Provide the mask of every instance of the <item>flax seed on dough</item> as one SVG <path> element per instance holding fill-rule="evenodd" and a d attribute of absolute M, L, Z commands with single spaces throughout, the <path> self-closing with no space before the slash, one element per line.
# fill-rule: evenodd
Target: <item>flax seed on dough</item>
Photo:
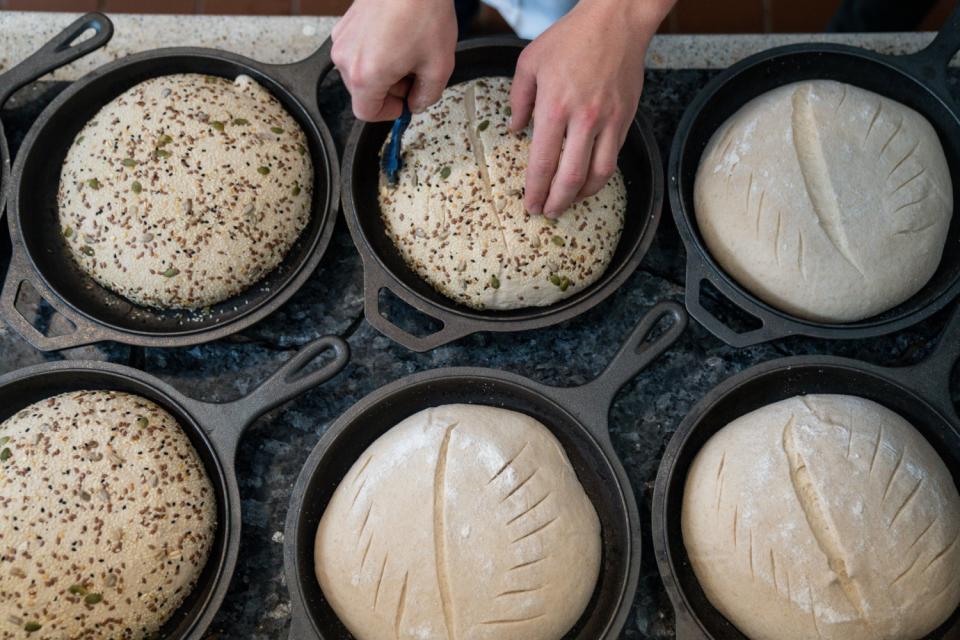
<path fill-rule="evenodd" d="M 386 231 L 409 267 L 441 293 L 462 304 L 479 309 L 509 309 L 550 305 L 573 295 L 595 282 L 605 272 L 620 240 L 627 203 L 626 188 L 618 170 L 598 194 L 574 204 L 556 221 L 525 212 L 522 201 L 531 131 L 514 134 L 508 129 L 510 78 L 489 77 L 447 87 L 440 101 L 421 114 L 414 116 L 404 136 L 403 154 L 404 164 L 396 187 L 380 176 L 380 208 Z"/>
<path fill-rule="evenodd" d="M 0 640 L 83 638 L 87 640 L 137 640 L 152 637 L 192 590 L 206 563 L 216 530 L 216 494 L 197 452 L 174 418 L 157 404 L 138 396 L 114 391 L 77 391 L 51 397 L 26 407 L 0 425 Z"/>
<path fill-rule="evenodd" d="M 312 198 L 313 169 L 304 132 L 273 95 L 249 77 L 242 75 L 233 80 L 197 74 L 179 74 L 151 78 L 131 88 L 103 107 L 77 135 L 64 161 L 58 194 L 59 218 L 66 243 L 78 266 L 100 284 L 137 304 L 158 308 L 197 309 L 219 303 L 252 286 L 280 264 L 309 221 Z"/>

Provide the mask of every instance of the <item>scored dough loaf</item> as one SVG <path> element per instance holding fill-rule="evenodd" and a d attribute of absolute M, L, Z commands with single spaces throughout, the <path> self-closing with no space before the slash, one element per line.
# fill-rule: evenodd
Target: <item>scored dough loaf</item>
<path fill-rule="evenodd" d="M 488 77 L 447 87 L 440 101 L 413 118 L 403 138 L 403 165 L 397 186 L 390 186 L 383 174 L 380 179 L 380 208 L 386 230 L 407 265 L 437 290 L 457 302 L 478 309 L 506 309 L 546 306 L 576 294 L 597 280 L 604 273 L 616 249 L 621 234 L 627 202 L 626 189 L 619 169 L 599 193 L 574 204 L 556 221 L 526 212 L 522 204 L 529 144 L 529 130 L 516 134 L 509 131 L 511 78 Z"/>
<path fill-rule="evenodd" d="M 357 640 L 559 640 L 578 620 L 593 593 L 599 571 L 601 548 L 599 519 L 559 442 L 542 423 L 522 414 L 489 406 L 447 405 L 420 411 L 388 431 L 362 454 L 335 491 L 320 521 L 315 544 L 316 575 L 329 604 Z"/>
<path fill-rule="evenodd" d="M 313 170 L 304 132 L 274 96 L 248 76 L 240 75 L 234 80 L 197 74 L 176 74 L 147 79 L 110 101 L 79 133 L 65 157 L 58 193 L 59 217 L 65 241 L 78 266 L 103 286 L 137 304 L 164 309 L 199 309 L 222 302 L 255 284 L 280 264 L 309 221 L 312 200 Z"/>
<path fill-rule="evenodd" d="M 783 400 L 747 414 L 718 431 L 696 455 L 687 477 L 681 518 L 684 543 L 694 571 L 709 601 L 750 639 L 916 640 L 942 624 L 960 604 L 960 497 L 949 470 L 930 444 L 904 418 L 874 402 L 849 395 L 805 395 Z"/>
<path fill-rule="evenodd" d="M 923 116 L 902 104 L 866 90 L 834 81 L 819 80 L 785 85 L 748 102 L 715 132 L 703 153 L 695 183 L 695 211 L 699 229 L 713 258 L 740 284 L 766 302 L 797 317 L 826 322 L 853 322 L 882 313 L 909 299 L 926 284 L 939 266 L 953 209 L 953 187 L 943 148 L 932 126 Z"/>
<path fill-rule="evenodd" d="M 0 640 L 62 640 L 69 637 L 90 640 L 140 640 L 152 637 L 190 593 L 205 566 L 216 528 L 216 495 L 198 454 L 173 417 L 151 401 L 131 394 L 109 391 L 70 392 L 31 404 L 0 425 Z"/>

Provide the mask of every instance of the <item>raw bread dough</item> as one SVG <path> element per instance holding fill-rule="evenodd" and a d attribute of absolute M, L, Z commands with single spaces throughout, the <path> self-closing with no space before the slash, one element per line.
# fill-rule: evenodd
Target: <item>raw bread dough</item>
<path fill-rule="evenodd" d="M 362 454 L 336 490 L 321 519 L 316 538 L 315 559 L 317 576 L 326 598 L 344 624 L 357 640 L 559 640 L 581 616 L 594 590 L 599 570 L 601 547 L 599 520 L 559 442 L 542 423 L 520 413 L 487 406 L 447 405 L 420 411 L 388 431 Z"/>
<path fill-rule="evenodd" d="M 514 135 L 508 128 L 511 78 L 488 77 L 447 87 L 440 101 L 413 119 L 403 138 L 403 165 L 397 186 L 390 186 L 383 174 L 380 179 L 380 209 L 387 233 L 410 268 L 448 298 L 477 309 L 510 309 L 551 305 L 583 290 L 601 277 L 612 259 L 621 234 L 627 203 L 626 189 L 619 169 L 599 193 L 574 204 L 557 221 L 526 213 L 522 201 L 529 145 L 529 130 Z"/>
<path fill-rule="evenodd" d="M 67 246 L 81 269 L 105 287 L 138 304 L 160 308 L 198 309 L 219 303 L 252 286 L 280 264 L 309 221 L 312 201 L 313 169 L 304 132 L 274 96 L 247 75 L 233 80 L 197 74 L 179 74 L 151 78 L 131 88 L 103 107 L 79 133 L 65 159 L 58 193 L 59 217 Z"/>
<path fill-rule="evenodd" d="M 32 404 L 0 425 L 0 640 L 58 640 L 81 637 L 87 640 L 150 639 L 190 594 L 206 563 L 216 530 L 216 495 L 198 454 L 173 417 L 151 401 L 131 394 L 111 391 L 82 391 L 66 393 Z"/>
<path fill-rule="evenodd" d="M 932 126 L 923 116 L 902 104 L 863 89 L 833 81 L 819 80 L 782 86 L 747 103 L 714 133 L 703 154 L 695 182 L 695 208 L 698 227 L 714 260 L 744 287 L 771 305 L 801 318 L 827 322 L 853 322 L 880 314 L 909 299 L 927 283 L 939 265 L 953 211 L 953 189 L 944 151 Z"/>
<path fill-rule="evenodd" d="M 777 402 L 745 415 L 718 431 L 696 455 L 687 477 L 682 512 L 683 539 L 695 573 L 710 602 L 750 639 L 911 640 L 923 637 L 947 619 L 960 604 L 960 496 L 946 465 L 927 441 L 902 417 L 873 401 L 842 395 L 808 395 Z"/>

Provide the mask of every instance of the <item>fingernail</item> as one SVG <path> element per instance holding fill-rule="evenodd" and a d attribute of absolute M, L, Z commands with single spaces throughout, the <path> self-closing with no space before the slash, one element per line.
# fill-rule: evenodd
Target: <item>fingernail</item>
<path fill-rule="evenodd" d="M 528 206 L 527 209 L 528 212 L 534 215 L 538 215 L 542 213 L 542 207 L 539 205 L 534 205 L 532 206 Z"/>
<path fill-rule="evenodd" d="M 417 100 L 409 104 L 410 108 L 413 113 L 421 113 L 426 110 L 427 106 L 423 100 Z"/>

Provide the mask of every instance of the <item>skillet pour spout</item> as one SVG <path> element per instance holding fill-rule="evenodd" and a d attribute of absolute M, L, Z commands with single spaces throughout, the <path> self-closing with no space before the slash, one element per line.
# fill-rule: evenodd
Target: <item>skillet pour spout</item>
<path fill-rule="evenodd" d="M 601 522 L 603 545 L 600 574 L 593 596 L 581 618 L 567 634 L 564 640 L 614 640 L 619 638 L 634 600 L 639 577 L 641 550 L 641 521 L 632 485 L 612 445 L 608 428 L 609 410 L 616 393 L 678 339 L 686 327 L 687 317 L 680 304 L 664 301 L 645 314 L 603 372 L 584 386 L 562 388 L 545 385 L 515 374 L 492 369 L 468 367 L 434 369 L 410 375 L 378 389 L 357 402 L 330 427 L 309 456 L 295 486 L 287 514 L 284 543 L 284 561 L 292 608 L 290 640 L 352 640 L 350 633 L 327 602 L 315 576 L 313 551 L 317 526 L 334 491 L 357 459 L 373 442 L 404 419 L 429 407 L 454 403 L 483 404 L 523 413 L 543 423 L 560 442 Z"/>

